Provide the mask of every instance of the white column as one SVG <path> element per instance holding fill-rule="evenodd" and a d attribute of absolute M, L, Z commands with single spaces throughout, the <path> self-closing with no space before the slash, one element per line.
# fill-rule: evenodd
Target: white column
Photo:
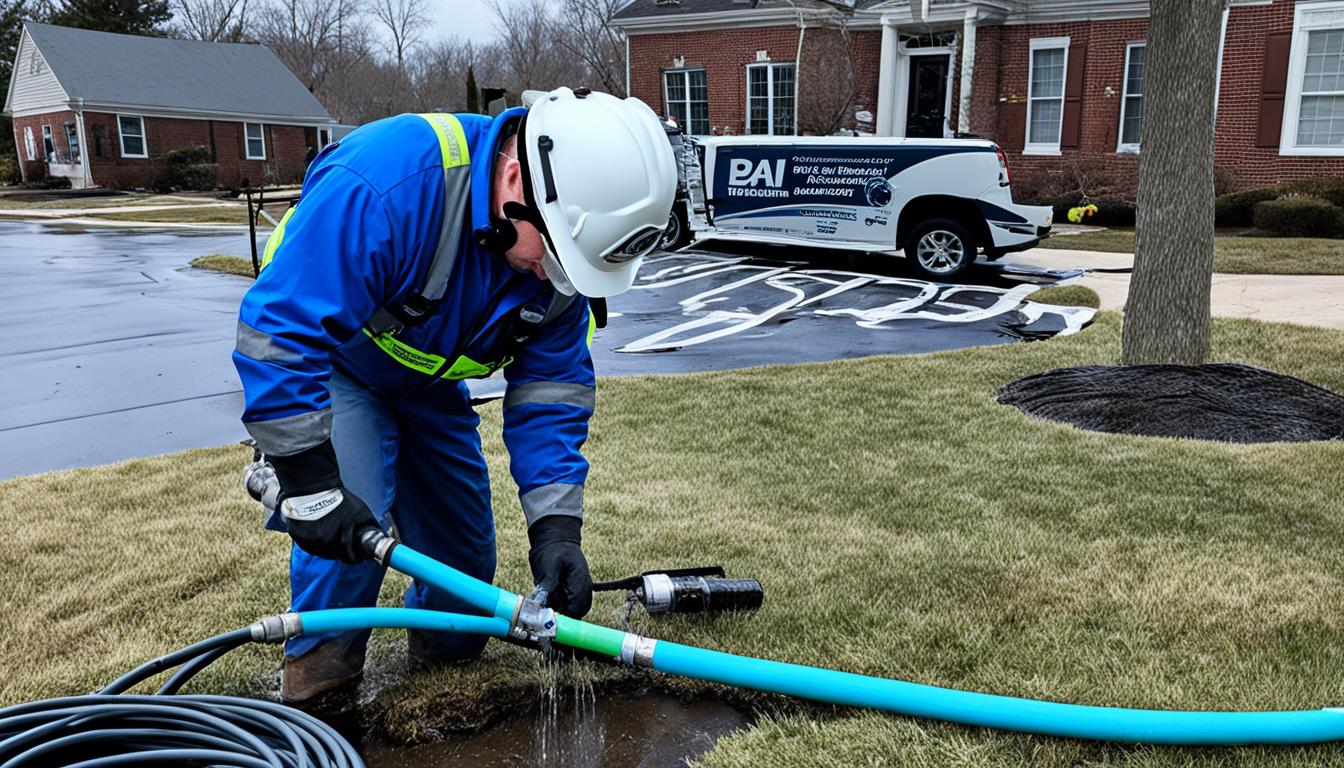
<path fill-rule="evenodd" d="M 896 89 L 896 62 L 900 43 L 896 27 L 884 19 L 882 29 L 882 39 L 880 53 L 878 92 L 875 132 L 878 136 L 894 136 L 896 121 L 895 115 L 896 107 L 895 93 Z"/>
<path fill-rule="evenodd" d="M 972 8 L 966 11 L 960 44 L 961 52 L 961 67 L 957 125 L 960 132 L 967 133 L 971 131 L 971 103 L 974 67 L 976 32 L 978 9 Z"/>

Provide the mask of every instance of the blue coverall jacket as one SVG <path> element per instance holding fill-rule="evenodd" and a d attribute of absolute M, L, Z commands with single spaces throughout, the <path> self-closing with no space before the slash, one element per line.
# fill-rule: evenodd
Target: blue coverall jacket
<path fill-rule="evenodd" d="M 528 525 L 551 513 L 580 516 L 588 464 L 581 453 L 594 403 L 594 376 L 589 350 L 592 316 L 581 297 L 559 310 L 551 284 L 512 268 L 502 256 L 479 247 L 473 232 L 488 225 L 492 170 L 505 125 L 522 117 L 517 108 L 492 119 L 476 115 L 402 115 L 363 126 L 317 156 L 306 175 L 300 201 L 283 219 L 267 246 L 267 265 L 242 301 L 234 361 L 245 391 L 244 424 L 264 454 L 292 455 L 332 438 L 345 487 L 365 500 L 385 527 L 395 523 L 398 535 L 410 545 L 479 578 L 492 579 L 495 563 L 493 518 L 476 417 L 461 378 L 488 375 L 502 365 L 507 382 L 503 434 Z M 373 605 L 383 572 L 373 563 L 353 566 L 316 558 L 294 547 L 291 556 L 292 610 Z M 446 247 L 456 252 L 441 300 L 423 323 L 382 331 L 385 310 L 424 290 L 434 255 Z M 465 606 L 420 584 L 406 595 L 407 606 L 463 611 Z M 479 640 L 443 636 L 427 654 L 451 659 L 479 652 Z M 286 653 L 299 656 L 329 637 L 291 640 Z M 550 311 L 546 324 L 519 329 L 519 319 Z M 364 643 L 367 635 L 342 637 L 343 642 Z"/>

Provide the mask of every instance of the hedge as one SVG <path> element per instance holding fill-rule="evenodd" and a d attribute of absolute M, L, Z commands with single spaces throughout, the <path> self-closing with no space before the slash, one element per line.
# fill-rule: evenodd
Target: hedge
<path fill-rule="evenodd" d="M 1334 206 L 1344 208 L 1344 179 L 1326 177 L 1290 182 L 1273 187 L 1230 193 L 1218 196 L 1215 201 L 1215 224 L 1219 227 L 1241 227 L 1260 226 L 1254 222 L 1256 206 L 1260 203 L 1277 199 L 1289 195 L 1304 195 L 1321 199 Z"/>
<path fill-rule="evenodd" d="M 210 151 L 206 146 L 187 146 L 170 152 L 166 156 L 168 167 L 166 185 L 173 188 L 188 190 L 208 190 L 217 187 L 218 165 L 210 161 Z"/>
<path fill-rule="evenodd" d="M 1344 210 L 1319 197 L 1297 196 L 1259 202 L 1254 207 L 1253 224 L 1257 228 L 1285 236 L 1310 237 L 1344 237 Z"/>

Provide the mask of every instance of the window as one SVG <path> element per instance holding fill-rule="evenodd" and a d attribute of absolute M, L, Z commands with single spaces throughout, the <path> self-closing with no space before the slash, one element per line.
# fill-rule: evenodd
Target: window
<path fill-rule="evenodd" d="M 262 124 L 254 123 L 245 123 L 245 147 L 246 159 L 257 160 L 264 160 L 266 156 Z"/>
<path fill-rule="evenodd" d="M 31 126 L 24 126 L 24 139 L 27 161 L 36 161 L 36 146 L 34 137 Z"/>
<path fill-rule="evenodd" d="M 794 94 L 795 66 L 791 63 L 767 63 L 749 65 L 747 69 L 747 118 L 746 133 L 751 134 L 786 135 L 794 134 Z"/>
<path fill-rule="evenodd" d="M 56 153 L 52 129 L 51 125 L 42 125 L 42 131 L 44 158 L 49 162 L 54 162 Z"/>
<path fill-rule="evenodd" d="M 73 164 L 80 162 L 81 154 L 81 150 L 78 133 L 78 129 L 75 123 L 64 123 L 64 128 L 70 162 Z"/>
<path fill-rule="evenodd" d="M 318 146 L 317 148 L 319 151 L 331 143 L 331 134 L 329 129 L 325 128 L 318 128 L 317 134 L 318 136 Z"/>
<path fill-rule="evenodd" d="M 118 115 L 118 122 L 121 157 L 136 157 L 143 158 L 147 157 L 147 149 L 146 145 L 143 118 L 136 116 Z"/>
<path fill-rule="evenodd" d="M 693 135 L 706 135 L 710 133 L 708 115 L 707 80 L 704 69 L 664 71 L 665 98 L 668 116 L 675 120 L 685 133 Z"/>
<path fill-rule="evenodd" d="M 1069 38 L 1041 38 L 1031 40 L 1028 80 L 1027 133 L 1024 153 L 1059 154 L 1060 138 L 1063 114 L 1066 67 Z"/>
<path fill-rule="evenodd" d="M 1124 84 L 1121 106 L 1119 136 L 1117 152 L 1135 152 L 1139 151 L 1143 110 L 1142 92 L 1144 61 L 1146 46 L 1142 43 L 1131 43 L 1127 48 Z"/>
<path fill-rule="evenodd" d="M 1306 155 L 1344 155 L 1344 2 L 1300 4 L 1296 7 L 1284 109 L 1283 131 L 1281 137 L 1281 154 Z"/>

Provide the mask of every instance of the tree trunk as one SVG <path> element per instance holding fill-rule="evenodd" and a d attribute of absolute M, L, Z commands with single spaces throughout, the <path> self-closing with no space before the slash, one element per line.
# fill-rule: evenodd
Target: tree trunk
<path fill-rule="evenodd" d="M 1214 239 L 1214 97 L 1222 0 L 1152 0 L 1143 76 L 1143 117 L 1137 213 L 1135 262 L 1123 326 L 1123 363 L 1129 363 L 1201 364 L 1207 360 L 1210 350 L 1210 297 Z"/>

